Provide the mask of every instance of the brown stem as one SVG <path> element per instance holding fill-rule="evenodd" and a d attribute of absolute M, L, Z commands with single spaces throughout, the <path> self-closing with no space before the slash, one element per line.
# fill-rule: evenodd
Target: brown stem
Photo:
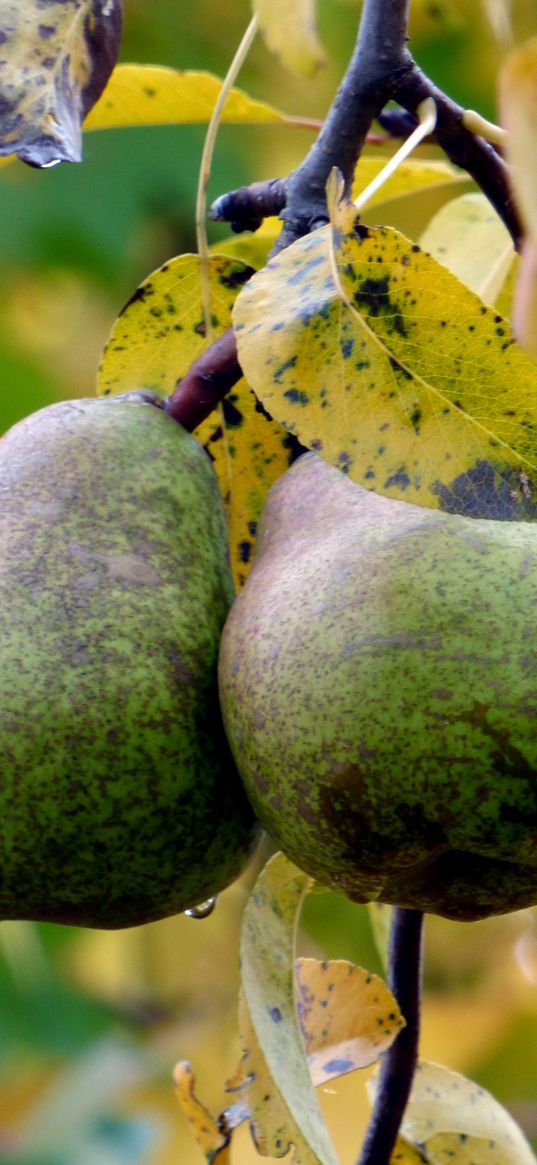
<path fill-rule="evenodd" d="M 192 432 L 216 407 L 232 388 L 242 374 L 238 361 L 234 330 L 230 328 L 214 341 L 191 366 L 171 395 L 164 403 L 165 411 L 182 425 L 187 431 Z"/>

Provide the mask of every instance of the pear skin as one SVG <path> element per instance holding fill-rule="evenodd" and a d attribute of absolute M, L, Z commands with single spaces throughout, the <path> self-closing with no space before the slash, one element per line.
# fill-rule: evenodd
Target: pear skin
<path fill-rule="evenodd" d="M 373 899 L 468 921 L 537 904 L 537 524 L 471 519 L 380 497 L 358 486 L 314 454 L 306 454 L 273 487 L 264 512 L 253 569 L 228 618 L 222 639 L 219 668 L 221 701 L 228 737 L 254 809 L 276 844 L 311 876 L 361 902 Z"/>
<path fill-rule="evenodd" d="M 24 419 L 5 435 L 0 445 L 0 711 L 0 916 L 100 927 L 129 926 L 179 912 L 217 893 L 240 873 L 250 854 L 257 830 L 224 736 L 218 702 L 216 671 L 219 637 L 232 597 L 225 518 L 214 472 L 203 448 L 161 409 L 151 394 L 133 393 L 118 397 L 61 402 Z"/>

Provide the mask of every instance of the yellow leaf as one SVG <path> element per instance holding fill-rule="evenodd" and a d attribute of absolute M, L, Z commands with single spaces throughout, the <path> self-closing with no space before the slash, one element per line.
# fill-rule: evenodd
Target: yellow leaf
<path fill-rule="evenodd" d="M 98 391 L 105 394 L 127 391 L 133 387 L 145 387 L 163 397 L 172 393 L 176 383 L 205 348 L 199 261 L 196 255 L 183 255 L 171 260 L 149 276 L 134 293 L 116 321 L 103 354 L 98 376 Z M 196 430 L 196 437 L 206 448 L 214 463 L 227 509 L 232 565 L 236 588 L 243 586 L 251 565 L 257 525 L 266 495 L 273 482 L 287 470 L 294 456 L 294 443 L 288 432 L 268 417 L 244 381 L 240 381 L 218 410 L 212 413 Z M 214 338 L 231 325 L 231 310 L 236 294 L 251 271 L 241 261 L 213 254 L 209 261 L 210 294 Z"/>
<path fill-rule="evenodd" d="M 253 0 L 252 7 L 259 20 L 259 25 L 269 49 L 276 54 L 287 68 L 300 75 L 311 76 L 324 63 L 325 57 L 317 34 L 315 18 L 315 0 Z"/>
<path fill-rule="evenodd" d="M 394 1151 L 390 1159 L 390 1165 L 424 1165 L 425 1159 L 423 1155 L 401 1138 L 398 1138 Z"/>
<path fill-rule="evenodd" d="M 509 1113 L 484 1089 L 460 1074 L 439 1065 L 422 1061 L 418 1067 L 401 1129 L 402 1136 L 405 1141 L 423 1150 L 430 1165 L 535 1165 L 536 1160 L 527 1141 Z M 370 1090 L 374 1093 L 376 1080 L 369 1082 Z"/>
<path fill-rule="evenodd" d="M 191 70 L 182 71 L 162 66 L 123 64 L 116 67 L 104 92 L 85 122 L 84 129 L 104 129 L 140 125 L 203 123 L 208 122 L 222 86 L 221 79 L 207 72 Z M 293 123 L 300 120 L 286 115 L 266 103 L 255 100 L 239 89 L 233 88 L 226 102 L 222 117 L 222 123 Z"/>
<path fill-rule="evenodd" d="M 298 959 L 296 965 L 297 1006 L 300 1026 L 308 1058 L 309 1068 L 313 1083 L 317 1086 L 350 1072 L 371 1065 L 391 1045 L 404 1024 L 398 1005 L 385 983 L 377 976 L 345 960 L 321 961 L 314 959 Z"/>
<path fill-rule="evenodd" d="M 253 561 L 257 528 L 266 497 L 271 485 L 291 466 L 295 453 L 295 443 L 292 437 L 262 409 L 245 381 L 241 379 L 223 402 L 220 412 L 213 413 L 195 430 L 195 436 L 204 445 L 214 462 L 227 509 L 231 557 L 235 585 L 238 590 L 244 585 Z"/>
<path fill-rule="evenodd" d="M 240 362 L 248 381 L 269 412 L 304 444 L 369 488 L 423 505 L 488 518 L 534 517 L 537 512 L 537 365 L 514 344 L 509 324 L 415 244 L 389 228 L 363 229 L 358 236 L 336 207 L 333 263 L 330 257 L 330 228 L 324 228 L 298 241 L 275 258 L 245 286 L 235 303 L 234 318 Z"/>
<path fill-rule="evenodd" d="M 421 236 L 419 245 L 448 269 L 487 304 L 495 304 L 515 261 L 516 255 L 511 238 L 506 228 L 486 197 L 478 193 L 467 193 L 449 202 L 438 211 Z"/>
<path fill-rule="evenodd" d="M 281 854 L 277 854 L 267 864 L 257 880 L 245 910 L 240 944 L 243 1000 L 240 1014 L 244 1052 L 240 1076 L 229 1087 L 242 1089 L 248 1082 L 247 1103 L 253 1115 L 256 1139 L 265 1155 L 283 1156 L 292 1144 L 295 1148 L 294 1165 L 339 1165 L 310 1080 L 307 1060 L 299 1029 L 294 996 L 295 932 L 302 901 L 312 881 Z"/>
<path fill-rule="evenodd" d="M 22 160 L 37 166 L 50 166 L 62 161 L 77 162 L 81 156 L 81 121 L 102 92 L 117 57 L 121 30 L 121 0 L 80 0 L 75 4 L 52 0 L 2 0 L 0 7 L 0 38 L 2 46 L 2 65 L 0 87 L 0 154 L 19 155 Z"/>
<path fill-rule="evenodd" d="M 172 259 L 148 276 L 132 295 L 115 322 L 103 353 L 98 375 L 98 392 L 105 394 L 122 392 L 134 387 L 144 387 L 164 396 L 168 395 L 205 347 L 199 259 L 196 255 L 186 254 Z M 215 338 L 229 327 L 232 306 L 238 290 L 252 271 L 235 259 L 213 255 L 209 263 L 210 292 L 213 330 Z"/>

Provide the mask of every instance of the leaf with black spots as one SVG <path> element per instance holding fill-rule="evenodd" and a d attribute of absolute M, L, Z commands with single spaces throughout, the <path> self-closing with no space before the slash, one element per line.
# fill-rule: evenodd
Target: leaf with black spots
<path fill-rule="evenodd" d="M 61 162 L 78 162 L 81 158 L 81 123 L 104 89 L 117 58 L 121 36 L 122 14 L 121 0 L 46 0 L 0 0 L 0 42 L 2 67 L 0 77 L 0 155 L 17 154 L 22 161 L 37 167 L 48 167 Z"/>
<path fill-rule="evenodd" d="M 392 228 L 357 228 L 355 207 L 331 198 L 332 224 L 303 238 L 272 259 L 243 289 L 233 309 L 240 363 L 249 383 L 270 414 L 306 445 L 371 490 L 419 504 L 478 517 L 534 520 L 537 515 L 537 366 L 514 342 L 509 324 L 434 259 Z"/>
<path fill-rule="evenodd" d="M 150 275 L 135 291 L 115 322 L 103 354 L 98 376 L 98 391 L 104 394 L 123 392 L 136 387 L 147 388 L 163 397 L 172 393 L 177 383 L 206 346 L 199 263 L 197 255 L 183 255 L 172 259 Z M 228 515 L 232 567 L 236 588 L 243 586 L 252 564 L 257 527 L 266 495 L 274 481 L 288 469 L 295 456 L 297 443 L 260 405 L 245 381 L 241 379 L 219 408 L 209 415 L 196 430 L 195 436 L 205 446 L 217 472 Z M 209 276 L 213 339 L 230 327 L 232 305 L 252 270 L 246 264 L 228 256 L 212 255 L 209 261 Z"/>

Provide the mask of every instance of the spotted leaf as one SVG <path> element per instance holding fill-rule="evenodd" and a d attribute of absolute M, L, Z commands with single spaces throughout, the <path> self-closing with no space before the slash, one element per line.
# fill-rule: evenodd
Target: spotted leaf
<path fill-rule="evenodd" d="M 325 1126 L 310 1077 L 307 1059 L 299 1028 L 294 995 L 295 929 L 303 898 L 312 881 L 280 853 L 267 863 L 257 881 L 245 909 L 241 939 L 241 969 L 243 998 L 240 1013 L 241 1034 L 244 1050 L 240 1072 L 228 1087 L 240 1091 L 250 1109 L 254 1136 L 259 1152 L 281 1158 L 294 1145 L 293 1165 L 337 1165 L 337 1158 Z"/>
<path fill-rule="evenodd" d="M 398 1005 L 385 983 L 377 976 L 345 960 L 321 961 L 314 959 L 298 959 L 296 966 L 297 1005 L 300 1026 L 308 1058 L 311 1077 L 316 1086 L 358 1069 L 371 1065 L 391 1045 L 404 1024 Z"/>
<path fill-rule="evenodd" d="M 402 1140 L 421 1150 L 429 1165 L 535 1165 L 536 1159 L 522 1133 L 508 1112 L 484 1089 L 460 1074 L 440 1065 L 421 1061 L 418 1068 L 401 1128 Z M 376 1079 L 370 1082 L 370 1090 L 374 1093 Z"/>
<path fill-rule="evenodd" d="M 509 324 L 421 248 L 390 228 L 363 228 L 357 233 L 353 204 L 337 202 L 332 206 L 333 224 L 298 241 L 267 264 L 240 293 L 233 311 L 240 361 L 248 381 L 269 412 L 298 439 L 370 489 L 431 507 L 478 516 L 508 519 L 537 517 L 537 365 L 514 344 Z"/>
<path fill-rule="evenodd" d="M 81 157 L 81 122 L 102 92 L 117 58 L 121 33 L 121 0 L 46 0 L 0 0 L 0 40 L 2 47 L 2 67 L 0 81 L 0 155 L 17 154 L 21 160 L 37 167 L 50 166 L 60 162 L 78 162 Z"/>
<path fill-rule="evenodd" d="M 149 276 L 135 292 L 115 322 L 103 354 L 98 376 L 98 391 L 105 394 L 127 391 L 134 386 L 148 388 L 163 397 L 169 394 L 205 346 L 199 261 L 196 255 L 183 255 L 171 260 Z M 233 572 L 237 589 L 243 585 L 252 562 L 257 526 L 266 495 L 273 482 L 287 470 L 295 455 L 296 443 L 286 430 L 272 420 L 256 399 L 245 381 L 240 381 L 218 410 L 212 413 L 198 428 L 195 435 L 206 448 L 215 466 L 227 510 Z M 234 258 L 215 255 L 210 258 L 209 272 L 213 335 L 217 336 L 230 326 L 232 306 L 238 291 L 252 270 Z"/>

